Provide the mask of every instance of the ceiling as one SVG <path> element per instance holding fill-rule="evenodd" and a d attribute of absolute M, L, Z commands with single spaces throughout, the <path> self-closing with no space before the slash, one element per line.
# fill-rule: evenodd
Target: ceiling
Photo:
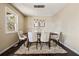
<path fill-rule="evenodd" d="M 54 15 L 62 9 L 64 8 L 66 4 L 64 3 L 13 3 L 11 4 L 15 7 L 26 16 L 53 16 Z M 45 8 L 34 8 L 34 5 L 45 5 Z"/>

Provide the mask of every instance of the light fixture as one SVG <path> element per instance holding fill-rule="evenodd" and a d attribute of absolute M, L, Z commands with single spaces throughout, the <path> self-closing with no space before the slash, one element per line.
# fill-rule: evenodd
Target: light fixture
<path fill-rule="evenodd" d="M 34 8 L 45 8 L 45 5 L 34 5 Z"/>

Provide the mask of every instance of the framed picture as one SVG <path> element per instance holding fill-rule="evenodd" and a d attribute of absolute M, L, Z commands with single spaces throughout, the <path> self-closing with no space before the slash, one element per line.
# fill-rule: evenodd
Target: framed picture
<path fill-rule="evenodd" d="M 45 27 L 45 20 L 40 20 L 40 27 Z"/>
<path fill-rule="evenodd" d="M 38 19 L 34 19 L 34 27 L 38 27 L 39 25 Z"/>

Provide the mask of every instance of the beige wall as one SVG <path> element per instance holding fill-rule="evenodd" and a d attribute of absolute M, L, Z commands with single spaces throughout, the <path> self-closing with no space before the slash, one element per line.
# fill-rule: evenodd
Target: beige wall
<path fill-rule="evenodd" d="M 44 29 L 50 32 L 60 32 L 61 31 L 61 27 L 59 26 L 61 26 L 61 22 L 59 20 L 55 20 L 55 17 L 49 16 L 38 16 L 40 17 L 36 16 L 27 16 L 29 17 L 25 17 L 25 32 L 29 31 L 33 31 L 31 30 L 35 29 L 34 24 L 34 19 L 36 19 L 41 20 L 39 19 L 44 20 L 45 18 L 45 27 L 41 27 L 41 30 Z"/>
<path fill-rule="evenodd" d="M 14 8 L 8 4 L 0 4 L 0 52 L 4 49 L 8 47 L 12 44 L 16 42 L 18 39 L 17 33 L 13 33 L 7 34 L 5 32 L 5 8 L 6 6 L 10 8 L 16 12 L 18 14 L 19 18 L 19 30 L 24 30 L 25 32 L 30 31 L 34 28 L 33 21 L 35 19 L 45 19 L 46 20 L 45 23 L 46 23 L 45 28 L 48 30 L 46 31 L 53 32 L 58 32 L 62 31 L 64 35 L 64 41 L 65 39 L 64 44 L 66 45 L 73 49 L 74 49 L 79 52 L 79 48 L 78 41 L 79 43 L 79 38 L 78 33 L 79 35 L 78 31 L 79 33 L 79 26 L 78 28 L 79 22 L 79 4 L 69 4 L 60 12 L 54 16 L 45 16 L 41 17 L 40 15 L 40 17 L 36 17 L 32 16 L 25 17 L 25 21 L 24 22 L 24 18 L 22 14 L 21 14 Z M 23 26 L 24 23 L 25 26 Z"/>
<path fill-rule="evenodd" d="M 9 4 L 0 4 L 0 52 L 7 48 L 8 47 L 13 44 L 17 41 L 18 41 L 18 38 L 17 33 L 10 33 L 6 34 L 5 31 L 5 7 L 9 7 L 10 8 L 15 12 L 18 14 L 18 19 L 19 23 L 18 21 L 19 25 L 19 30 L 23 30 L 24 25 L 23 27 L 24 20 L 24 16 L 20 13 L 14 8 Z"/>
<path fill-rule="evenodd" d="M 64 35 L 64 44 L 79 54 L 79 4 L 68 4 L 62 11 L 55 16 L 56 18 L 56 20 L 61 20 L 62 25 L 61 28 L 62 26 L 62 31 Z"/>

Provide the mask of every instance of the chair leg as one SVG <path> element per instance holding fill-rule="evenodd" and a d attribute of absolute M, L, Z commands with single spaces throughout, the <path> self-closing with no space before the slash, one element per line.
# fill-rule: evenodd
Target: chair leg
<path fill-rule="evenodd" d="M 50 48 L 50 42 L 48 44 L 49 46 L 49 50 Z"/>
<path fill-rule="evenodd" d="M 36 49 L 38 49 L 38 42 L 36 42 Z"/>
<path fill-rule="evenodd" d="M 26 46 L 25 42 L 24 41 L 24 46 Z"/>
<path fill-rule="evenodd" d="M 49 47 L 51 47 L 51 40 L 49 40 Z"/>
<path fill-rule="evenodd" d="M 26 47 L 28 48 L 28 43 L 27 41 Z"/>
<path fill-rule="evenodd" d="M 40 43 L 41 47 L 40 49 L 42 50 L 42 43 Z"/>
<path fill-rule="evenodd" d="M 25 48 L 25 44 L 24 42 L 24 46 Z"/>
<path fill-rule="evenodd" d="M 27 48 L 28 46 L 28 50 L 29 52 L 29 47 L 30 43 L 28 42 Z"/>
<path fill-rule="evenodd" d="M 20 45 L 20 39 L 18 45 L 19 47 Z"/>
<path fill-rule="evenodd" d="M 57 45 L 58 41 L 57 43 L 56 41 L 56 47 Z"/>
<path fill-rule="evenodd" d="M 56 44 L 58 45 L 59 40 L 58 39 Z"/>

